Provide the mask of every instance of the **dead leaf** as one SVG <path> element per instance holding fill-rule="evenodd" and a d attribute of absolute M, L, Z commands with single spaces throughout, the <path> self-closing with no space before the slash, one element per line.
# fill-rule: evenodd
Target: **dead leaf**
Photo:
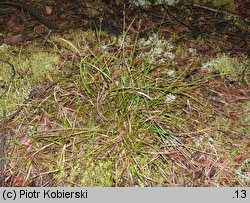
<path fill-rule="evenodd" d="M 239 165 L 239 166 L 243 164 L 247 158 L 247 156 L 245 155 L 241 155 L 239 156 L 234 159 L 234 163 L 235 165 Z"/>
<path fill-rule="evenodd" d="M 234 0 L 235 3 L 240 7 L 246 7 L 247 6 L 247 2 L 244 0 Z"/>
<path fill-rule="evenodd" d="M 14 177 L 12 182 L 13 182 L 12 186 L 15 187 L 23 187 L 25 182 L 25 176 L 21 173 L 16 176 L 18 177 Z"/>
<path fill-rule="evenodd" d="M 33 141 L 29 139 L 29 136 L 28 135 L 24 135 L 20 140 L 20 144 L 24 146 L 29 147 L 33 144 Z"/>
<path fill-rule="evenodd" d="M 46 14 L 48 15 L 52 15 L 53 11 L 53 10 L 50 6 L 46 6 Z"/>
<path fill-rule="evenodd" d="M 21 78 L 25 78 L 26 77 L 26 73 L 20 68 L 21 69 L 17 68 L 16 70 L 19 75 Z"/>
<path fill-rule="evenodd" d="M 18 43 L 24 41 L 25 41 L 30 37 L 27 35 L 20 34 L 15 36 L 7 38 L 4 39 L 4 43 L 10 45 Z"/>

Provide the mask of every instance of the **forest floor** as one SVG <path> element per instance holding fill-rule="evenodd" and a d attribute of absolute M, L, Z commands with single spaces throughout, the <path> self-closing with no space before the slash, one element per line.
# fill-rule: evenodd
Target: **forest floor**
<path fill-rule="evenodd" d="M 198 4 L 173 6 L 159 5 L 146 7 L 131 5 L 113 5 L 90 1 L 45 1 L 30 1 L 35 10 L 43 14 L 60 29 L 52 32 L 22 9 L 11 6 L 0 7 L 1 36 L 0 57 L 0 102 L 1 136 L 5 136 L 5 170 L 2 174 L 4 186 L 135 186 L 139 187 L 158 186 L 250 186 L 250 110 L 249 17 L 243 7 L 242 13 L 234 13 L 222 7 L 204 6 Z"/>

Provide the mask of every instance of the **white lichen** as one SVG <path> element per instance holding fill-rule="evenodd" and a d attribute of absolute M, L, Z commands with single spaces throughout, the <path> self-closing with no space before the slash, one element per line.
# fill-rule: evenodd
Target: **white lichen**
<path fill-rule="evenodd" d="M 176 96 L 170 93 L 166 95 L 165 98 L 165 103 L 169 104 L 173 103 L 176 99 Z"/>
<path fill-rule="evenodd" d="M 244 182 L 250 183 L 250 170 L 249 166 L 250 160 L 248 159 L 246 160 L 245 160 L 241 167 L 237 170 L 236 169 L 236 173 L 239 179 Z"/>
<path fill-rule="evenodd" d="M 119 37 L 118 40 L 118 45 L 122 47 L 123 46 L 124 47 L 129 46 L 132 42 L 131 37 L 128 35 L 125 36 L 123 35 Z"/>
<path fill-rule="evenodd" d="M 175 47 L 171 44 L 171 43 L 166 40 L 160 39 L 158 35 L 155 33 L 152 34 L 152 35 L 148 37 L 148 39 L 143 38 L 139 39 L 137 45 L 139 48 L 144 47 L 151 47 L 150 50 L 147 51 L 140 54 L 140 57 L 148 60 L 149 63 L 153 64 L 157 63 L 160 64 L 164 63 L 168 60 L 171 59 L 171 60 L 175 58 L 175 55 L 169 51 Z"/>
<path fill-rule="evenodd" d="M 102 44 L 101 49 L 102 51 L 106 51 L 108 49 L 108 45 Z"/>
<path fill-rule="evenodd" d="M 149 6 L 153 4 L 155 5 L 160 4 L 164 4 L 162 3 L 172 6 L 176 5 L 179 1 L 180 0 L 156 0 L 152 2 L 153 1 L 145 0 L 131 0 L 131 3 L 136 6 L 148 7 Z"/>
<path fill-rule="evenodd" d="M 0 50 L 1 52 L 7 50 L 10 46 L 11 45 L 3 44 L 1 45 L 0 46 Z"/>
<path fill-rule="evenodd" d="M 170 77 L 175 77 L 176 75 L 176 71 L 174 70 L 169 70 L 168 72 L 167 70 L 167 75 Z"/>
<path fill-rule="evenodd" d="M 187 50 L 191 53 L 197 53 L 197 50 L 193 48 L 190 48 Z"/>
<path fill-rule="evenodd" d="M 174 54 L 171 52 L 164 52 L 163 55 L 164 58 L 174 59 L 176 57 L 175 54 Z"/>

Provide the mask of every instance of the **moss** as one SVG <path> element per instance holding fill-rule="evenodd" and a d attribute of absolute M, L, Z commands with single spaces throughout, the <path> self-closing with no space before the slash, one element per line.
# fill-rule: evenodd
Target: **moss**
<path fill-rule="evenodd" d="M 249 124 L 250 122 L 250 102 L 245 103 L 242 107 L 243 111 L 243 115 L 242 120 L 244 123 Z"/>
<path fill-rule="evenodd" d="M 204 0 L 201 2 L 207 3 L 211 3 L 216 6 L 218 6 L 227 5 L 225 6 L 230 9 L 234 9 L 238 6 L 236 5 L 234 0 L 218 0 L 220 1 L 216 0 Z M 195 0 L 196 3 L 200 2 L 200 0 Z"/>
<path fill-rule="evenodd" d="M 248 102 L 242 105 L 242 107 L 243 115 L 242 113 L 241 121 L 243 124 L 244 125 L 249 126 L 247 127 L 246 128 L 246 133 L 248 134 L 246 135 L 250 137 L 250 129 L 249 125 L 250 121 L 250 102 Z"/>
<path fill-rule="evenodd" d="M 51 37 L 51 41 L 55 46 L 57 52 L 58 50 L 62 53 L 66 53 L 71 54 L 77 52 L 85 53 L 86 52 L 90 50 L 94 50 L 97 49 L 97 44 L 99 47 L 95 32 L 90 30 L 91 31 L 74 30 L 72 30 L 62 36 L 58 35 L 55 35 Z M 102 35 L 105 36 L 105 33 L 102 32 Z"/>
<path fill-rule="evenodd" d="M 221 54 L 223 55 L 219 55 L 213 60 L 204 64 L 203 65 L 203 70 L 206 70 L 212 72 L 219 72 L 223 79 L 223 77 L 225 77 L 229 78 L 231 80 L 236 81 L 241 79 L 242 72 L 247 66 L 248 61 L 245 59 L 241 60 L 237 58 L 232 58 L 225 54 Z"/>
<path fill-rule="evenodd" d="M 103 161 L 91 160 L 87 158 L 81 162 L 76 163 L 76 165 L 72 167 L 70 175 L 67 179 L 71 180 L 72 182 L 76 182 L 84 186 L 95 186 L 100 185 L 108 187 L 109 186 L 114 186 L 114 183 L 112 171 L 112 162 L 108 161 Z"/>
<path fill-rule="evenodd" d="M 4 60 L 8 62 L 13 65 L 15 74 L 14 73 L 14 78 L 12 78 L 13 74 L 12 66 L 5 62 L 0 62 L 0 72 L 2 73 L 0 79 L 0 93 L 3 97 L 0 104 L 0 113 L 5 109 L 7 110 L 7 114 L 13 113 L 20 105 L 24 100 L 28 98 L 31 90 L 36 86 L 51 79 L 51 74 L 56 70 L 55 68 L 59 61 L 59 57 L 56 53 L 51 53 L 48 51 L 43 50 L 36 45 L 34 45 L 24 48 L 12 47 L 0 52 L 0 57 Z"/>
<path fill-rule="evenodd" d="M 230 130 L 231 124 L 229 120 L 223 117 L 217 116 L 219 117 L 216 117 L 215 123 L 217 127 L 218 130 L 226 132 Z"/>
<path fill-rule="evenodd" d="M 249 184 L 250 184 L 250 159 L 246 159 L 248 160 L 245 160 L 243 164 L 238 168 L 236 172 L 238 177 L 240 180 Z"/>

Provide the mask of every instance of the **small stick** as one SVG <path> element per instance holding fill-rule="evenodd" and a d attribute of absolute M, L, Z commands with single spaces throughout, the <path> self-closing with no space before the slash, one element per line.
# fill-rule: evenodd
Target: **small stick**
<path fill-rule="evenodd" d="M 58 28 L 58 26 L 54 24 L 49 20 L 41 15 L 41 14 L 36 11 L 30 6 L 24 3 L 20 2 L 0 2 L 0 6 L 13 6 L 18 7 L 26 11 L 27 12 L 33 17 L 41 23 L 46 26 L 50 29 L 53 30 L 57 30 Z"/>
<path fill-rule="evenodd" d="M 250 21 L 249 19 L 245 18 L 242 17 L 236 14 L 230 12 L 230 11 L 225 10 L 220 12 L 224 13 L 223 14 L 234 17 L 241 18 L 243 20 L 244 20 L 249 23 Z M 193 4 L 192 6 L 203 9 L 218 13 L 218 11 L 219 10 L 215 9 L 205 6 L 198 4 Z"/>
<path fill-rule="evenodd" d="M 3 187 L 5 185 L 4 183 L 5 175 L 4 177 L 5 163 L 5 157 L 4 152 L 5 152 L 4 148 L 5 142 L 5 132 L 4 128 L 5 130 L 6 118 L 6 111 L 4 108 L 3 113 L 3 121 L 2 132 L 0 132 L 1 134 L 0 152 L 0 187 Z"/>

